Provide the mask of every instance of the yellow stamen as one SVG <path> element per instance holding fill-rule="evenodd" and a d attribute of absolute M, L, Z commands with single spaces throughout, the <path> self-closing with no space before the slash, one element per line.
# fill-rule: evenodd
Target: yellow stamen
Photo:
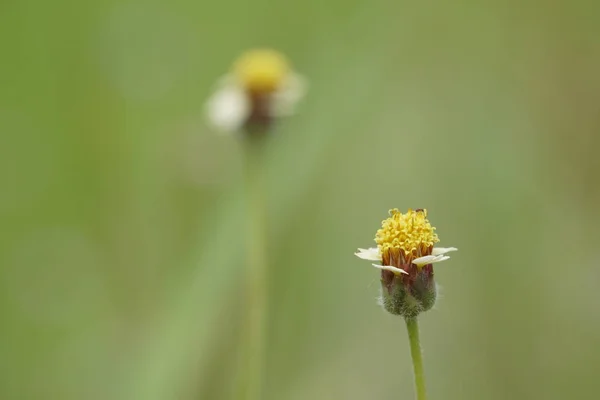
<path fill-rule="evenodd" d="M 397 209 L 393 209 L 389 211 L 390 217 L 382 222 L 382 227 L 377 231 L 375 239 L 383 258 L 384 264 L 389 265 L 396 265 L 400 263 L 410 262 L 414 258 L 430 254 L 434 244 L 439 241 L 438 237 L 427 218 L 427 211 L 420 209 L 416 211 L 409 209 L 407 213 L 403 214 Z"/>
<path fill-rule="evenodd" d="M 290 72 L 290 66 L 285 56 L 273 50 L 267 49 L 257 49 L 248 51 L 241 56 L 235 63 L 233 69 L 233 75 L 241 86 L 250 92 L 263 94 L 267 94 L 277 90 Z"/>

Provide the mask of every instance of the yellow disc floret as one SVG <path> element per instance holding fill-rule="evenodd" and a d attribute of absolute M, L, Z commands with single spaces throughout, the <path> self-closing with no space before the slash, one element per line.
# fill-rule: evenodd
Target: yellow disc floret
<path fill-rule="evenodd" d="M 241 56 L 235 63 L 233 69 L 233 75 L 241 86 L 249 92 L 268 94 L 278 89 L 284 80 L 290 72 L 290 67 L 286 58 L 278 52 L 268 49 L 257 49 L 248 51 Z"/>
<path fill-rule="evenodd" d="M 382 227 L 377 231 L 375 239 L 384 261 L 389 265 L 397 264 L 399 262 L 410 262 L 412 259 L 430 254 L 434 244 L 439 241 L 438 237 L 427 218 L 427 211 L 420 209 L 414 211 L 410 208 L 407 213 L 403 214 L 397 209 L 393 209 L 389 211 L 390 217 L 382 222 Z"/>

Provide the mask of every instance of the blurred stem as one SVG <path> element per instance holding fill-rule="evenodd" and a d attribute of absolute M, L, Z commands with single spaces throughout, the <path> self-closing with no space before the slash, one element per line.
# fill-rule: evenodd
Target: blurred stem
<path fill-rule="evenodd" d="M 241 333 L 242 339 L 242 347 L 241 351 L 242 359 L 239 384 L 236 399 L 251 400 L 259 400 L 263 398 L 267 312 L 267 283 L 268 273 L 266 251 L 266 213 L 263 153 L 264 142 L 255 138 L 249 138 L 244 142 L 246 201 L 246 267 L 244 283 L 245 295 L 244 302 L 245 318 Z"/>
<path fill-rule="evenodd" d="M 405 319 L 407 328 L 410 345 L 411 354 L 413 365 L 415 384 L 416 400 L 427 400 L 426 392 L 424 372 L 421 347 L 420 343 L 418 322 L 416 317 Z"/>

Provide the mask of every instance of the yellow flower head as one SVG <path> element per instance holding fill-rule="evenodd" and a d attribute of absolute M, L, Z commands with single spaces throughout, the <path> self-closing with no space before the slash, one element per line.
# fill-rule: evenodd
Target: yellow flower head
<path fill-rule="evenodd" d="M 279 89 L 285 80 L 291 72 L 291 68 L 285 56 L 276 51 L 268 49 L 256 49 L 245 52 L 235 63 L 233 69 L 233 75 L 240 85 L 249 92 L 253 93 L 266 94 L 274 92 Z"/>
<path fill-rule="evenodd" d="M 382 292 L 381 303 L 388 312 L 408 318 L 415 318 L 419 313 L 429 310 L 435 303 L 437 292 L 434 276 L 433 264 L 450 259 L 447 253 L 457 251 L 456 247 L 433 247 L 439 240 L 434 228 L 427 218 L 427 211 L 423 209 L 409 210 L 404 214 L 397 209 L 389 210 L 390 217 L 382 221 L 382 227 L 377 231 L 375 239 L 377 248 L 359 248 L 355 255 L 361 259 L 375 261 L 372 266 L 381 270 L 381 278 Z"/>
<path fill-rule="evenodd" d="M 410 262 L 416 258 L 431 255 L 434 244 L 439 242 L 437 234 L 427 218 L 427 211 L 423 209 L 414 210 L 410 209 L 404 214 L 397 209 L 393 209 L 389 211 L 390 217 L 382 222 L 382 227 L 377 231 L 375 239 L 384 265 L 403 265 Z"/>
<path fill-rule="evenodd" d="M 229 73 L 220 79 L 216 90 L 207 101 L 206 110 L 209 123 L 218 130 L 225 133 L 237 133 L 242 132 L 250 136 L 262 137 L 271 130 L 273 123 L 283 117 L 289 116 L 294 114 L 298 103 L 306 93 L 306 82 L 304 78 L 295 72 L 285 56 L 277 51 L 269 49 L 252 49 L 242 54 L 234 63 Z"/>

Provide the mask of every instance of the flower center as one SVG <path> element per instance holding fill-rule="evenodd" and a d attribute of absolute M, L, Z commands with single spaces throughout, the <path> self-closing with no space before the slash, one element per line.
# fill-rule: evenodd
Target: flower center
<path fill-rule="evenodd" d="M 413 210 L 409 209 L 407 213 L 403 214 L 397 209 L 393 209 L 389 211 L 390 217 L 382 222 L 382 227 L 377 231 L 375 240 L 382 255 L 383 264 L 394 266 L 401 268 L 403 265 L 410 264 L 413 259 L 421 256 L 430 255 L 434 244 L 439 241 L 438 237 L 427 218 L 427 211 L 423 209 Z"/>
<path fill-rule="evenodd" d="M 244 53 L 235 63 L 233 69 L 233 73 L 239 84 L 249 92 L 259 94 L 268 94 L 277 90 L 290 72 L 290 67 L 288 62 L 283 55 L 273 50 L 265 49 L 256 49 Z"/>

